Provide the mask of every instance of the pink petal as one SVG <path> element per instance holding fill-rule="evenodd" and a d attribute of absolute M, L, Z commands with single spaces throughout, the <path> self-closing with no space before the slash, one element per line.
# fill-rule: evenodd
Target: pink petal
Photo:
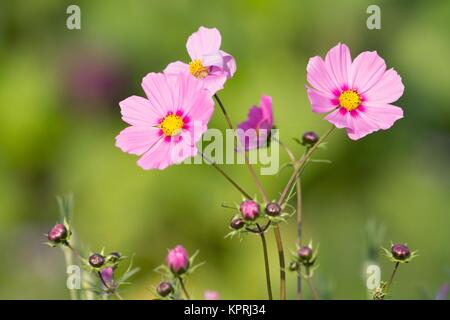
<path fill-rule="evenodd" d="M 272 100 L 272 97 L 270 96 L 264 95 L 261 97 L 260 104 L 261 108 L 263 117 L 265 119 L 268 121 L 269 126 L 272 126 L 273 122 Z"/>
<path fill-rule="evenodd" d="M 364 94 L 365 100 L 365 105 L 372 105 L 381 103 L 384 104 L 388 104 L 393 102 L 399 99 L 402 95 L 404 91 L 404 86 L 402 82 L 401 78 L 398 74 L 394 69 L 388 69 L 382 76 L 376 84 L 372 87 Z"/>
<path fill-rule="evenodd" d="M 235 73 L 237 68 L 235 60 L 233 56 L 223 51 L 219 51 L 222 53 L 224 61 L 224 66 L 223 70 L 227 75 L 228 78 L 231 78 L 234 74 Z"/>
<path fill-rule="evenodd" d="M 332 111 L 333 109 L 337 107 L 337 104 L 330 98 L 321 94 L 316 90 L 311 88 L 307 88 L 307 92 L 310 103 L 312 106 L 312 111 L 316 113 L 323 113 Z"/>
<path fill-rule="evenodd" d="M 202 59 L 204 54 L 209 54 L 216 51 L 220 49 L 221 41 L 221 36 L 219 31 L 215 28 L 210 28 L 200 27 L 198 31 L 194 33 L 188 38 L 186 46 L 188 52 L 191 60 Z"/>
<path fill-rule="evenodd" d="M 159 118 L 165 115 L 157 112 L 159 111 L 154 109 L 148 100 L 138 96 L 131 96 L 124 100 L 119 103 L 121 109 L 122 119 L 126 122 L 131 125 L 147 125 L 151 126 L 157 124 Z"/>
<path fill-rule="evenodd" d="M 116 146 L 120 148 L 124 152 L 132 154 L 140 155 L 144 153 L 150 149 L 158 140 L 161 140 L 161 136 L 159 134 L 159 128 L 144 126 L 130 126 L 121 131 L 116 138 Z"/>
<path fill-rule="evenodd" d="M 347 129 L 347 133 L 351 140 L 357 140 L 371 133 L 379 130 L 378 126 L 372 121 L 366 117 L 363 116 L 363 113 L 358 110 L 354 110 L 351 112 L 349 112 L 350 116 L 348 120 L 349 127 Z"/>
<path fill-rule="evenodd" d="M 189 65 L 180 61 L 176 61 L 176 62 L 171 63 L 165 68 L 163 72 L 166 74 L 175 75 L 181 72 L 189 72 Z"/>
<path fill-rule="evenodd" d="M 150 73 L 142 79 L 142 86 L 153 108 L 157 110 L 159 114 L 167 115 L 167 112 L 172 111 L 174 107 L 179 105 L 178 95 L 173 95 L 173 91 L 172 84 L 169 80 L 169 76 L 162 73 Z"/>
<path fill-rule="evenodd" d="M 325 119 L 326 120 L 333 124 L 338 128 L 346 128 L 350 127 L 350 119 L 351 115 L 350 114 L 346 109 L 342 108 L 337 109 L 326 116 Z"/>
<path fill-rule="evenodd" d="M 330 98 L 335 98 L 334 92 L 338 91 L 336 85 L 332 79 L 329 74 L 326 66 L 324 62 L 321 57 L 317 56 L 316 57 L 310 58 L 307 67 L 307 81 L 317 90 L 323 95 Z"/>
<path fill-rule="evenodd" d="M 387 104 L 383 104 L 385 105 L 380 105 L 368 107 L 365 107 L 365 111 L 363 112 L 363 116 L 366 116 L 372 121 L 381 129 L 385 130 L 390 128 L 395 122 L 403 117 L 403 110 L 399 107 L 393 105 Z"/>
<path fill-rule="evenodd" d="M 203 79 L 202 80 L 204 84 L 204 86 L 212 95 L 221 90 L 222 90 L 227 79 L 227 75 L 223 72 L 217 72 L 214 74 L 210 74 Z"/>
<path fill-rule="evenodd" d="M 138 165 L 145 170 L 156 169 L 163 170 L 171 164 L 170 159 L 170 149 L 171 143 L 167 142 L 163 139 L 159 139 L 157 143 L 140 158 L 137 162 Z"/>
<path fill-rule="evenodd" d="M 350 76 L 349 81 L 349 87 L 363 94 L 364 93 L 371 88 L 380 80 L 384 73 L 386 69 L 386 65 L 383 59 L 375 52 L 367 52 L 363 52 L 356 57 L 351 66 Z"/>
<path fill-rule="evenodd" d="M 340 43 L 331 49 L 330 49 L 325 58 L 325 64 L 327 68 L 328 72 L 333 80 L 336 86 L 341 89 L 348 86 L 349 82 L 348 79 L 351 67 L 352 62 L 349 48 L 344 44 Z"/>

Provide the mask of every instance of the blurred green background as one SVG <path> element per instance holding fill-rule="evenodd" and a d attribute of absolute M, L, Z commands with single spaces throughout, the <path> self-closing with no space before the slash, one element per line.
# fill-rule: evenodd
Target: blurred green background
<path fill-rule="evenodd" d="M 366 299 L 363 267 L 367 257 L 364 227 L 371 217 L 387 227 L 384 247 L 391 242 L 408 242 L 411 248 L 420 250 L 420 257 L 400 268 L 392 293 L 394 298 L 409 299 L 432 297 L 450 277 L 449 153 L 450 113 L 450 30 L 448 26 L 450 2 L 446 1 L 206 1 L 44 1 L 0 1 L 0 299 L 67 299 L 63 256 L 60 250 L 44 246 L 45 234 L 59 217 L 55 195 L 73 192 L 75 199 L 75 226 L 77 238 L 89 249 L 97 252 L 103 247 L 129 255 L 136 253 L 135 264 L 142 269 L 123 293 L 126 298 L 147 299 L 154 297 L 150 289 L 161 279 L 152 270 L 163 261 L 167 249 L 181 242 L 191 253 L 200 249 L 199 260 L 207 261 L 186 284 L 194 296 L 201 299 L 205 289 L 218 290 L 223 298 L 266 298 L 264 271 L 259 239 L 251 235 L 243 241 L 224 239 L 233 211 L 221 207 L 221 203 L 233 204 L 240 201 L 240 195 L 209 166 L 175 166 L 163 171 L 144 171 L 135 164 L 137 158 L 123 153 L 114 146 L 114 138 L 125 125 L 120 118 L 118 102 L 132 94 L 144 95 L 139 82 L 147 72 L 162 70 L 171 61 L 188 59 L 185 47 L 186 38 L 200 26 L 217 27 L 223 35 L 222 48 L 236 57 L 238 70 L 220 94 L 234 122 L 243 120 L 250 105 L 259 102 L 261 94 L 273 95 L 276 124 L 282 137 L 299 155 L 303 150 L 291 139 L 310 129 L 322 133 L 329 126 L 321 117 L 312 113 L 303 87 L 306 82 L 305 68 L 309 57 L 324 54 L 339 41 L 348 44 L 354 58 L 360 51 L 375 50 L 401 75 L 406 88 L 403 96 L 396 104 L 404 108 L 405 118 L 397 122 L 391 130 L 372 134 L 357 142 L 350 141 L 342 130 L 335 132 L 320 157 L 332 160 L 332 164 L 311 164 L 304 174 L 304 239 L 320 242 L 319 268 L 316 281 L 324 298 L 347 299 Z M 282 188 L 290 174 L 287 169 L 279 175 L 263 177 L 263 181 L 273 199 Z M 81 30 L 66 29 L 66 6 L 75 3 L 81 7 Z M 367 30 L 368 4 L 377 4 L 381 7 L 382 30 Z M 225 168 L 252 192 L 256 191 L 244 166 L 230 165 Z M 281 227 L 287 255 L 295 248 L 295 226 L 293 220 Z M 273 289 L 278 294 L 277 255 L 273 236 L 269 233 Z M 222 115 L 216 111 L 210 126 L 225 129 Z M 388 277 L 393 265 L 381 256 L 382 277 Z M 288 273 L 288 295 L 295 298 L 295 275 Z"/>

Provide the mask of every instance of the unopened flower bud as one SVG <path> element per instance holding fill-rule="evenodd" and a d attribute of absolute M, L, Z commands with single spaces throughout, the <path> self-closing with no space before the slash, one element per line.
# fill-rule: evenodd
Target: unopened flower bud
<path fill-rule="evenodd" d="M 156 290 L 158 294 L 162 297 L 166 297 L 167 296 L 173 292 L 173 287 L 169 282 L 163 281 L 158 286 Z"/>
<path fill-rule="evenodd" d="M 59 243 L 67 239 L 68 233 L 67 228 L 62 224 L 57 224 L 49 231 L 47 236 L 48 240 L 54 243 Z"/>
<path fill-rule="evenodd" d="M 91 255 L 88 260 L 90 265 L 95 268 L 100 268 L 105 263 L 105 259 L 102 255 L 98 253 L 95 253 Z"/>
<path fill-rule="evenodd" d="M 273 217 L 278 216 L 280 215 L 282 210 L 280 205 L 276 202 L 272 202 L 268 204 L 267 203 L 265 210 L 266 214 Z"/>
<path fill-rule="evenodd" d="M 401 244 L 394 244 L 391 248 L 391 252 L 393 257 L 398 260 L 402 261 L 407 259 L 410 257 L 411 253 L 409 248 L 408 247 L 408 246 Z"/>
<path fill-rule="evenodd" d="M 119 261 L 120 257 L 121 259 L 121 254 L 118 252 L 113 252 L 109 254 L 109 260 L 114 263 L 118 261 Z"/>
<path fill-rule="evenodd" d="M 207 300 L 220 300 L 220 294 L 216 291 L 206 290 L 204 293 L 204 299 Z"/>
<path fill-rule="evenodd" d="M 310 262 L 311 259 L 313 255 L 313 251 L 311 247 L 307 246 L 303 246 L 299 248 L 297 252 L 299 259 L 302 262 Z"/>
<path fill-rule="evenodd" d="M 311 131 L 307 132 L 305 132 L 302 137 L 302 141 L 303 145 L 311 147 L 317 143 L 319 139 L 319 137 L 315 132 Z"/>
<path fill-rule="evenodd" d="M 245 220 L 254 220 L 259 216 L 260 212 L 260 207 L 258 203 L 252 200 L 246 200 L 241 203 L 240 207 L 240 211 L 242 215 Z"/>
<path fill-rule="evenodd" d="M 238 230 L 242 228 L 245 224 L 245 222 L 240 218 L 236 217 L 232 219 L 230 223 L 230 227 L 235 230 Z"/>
<path fill-rule="evenodd" d="M 166 258 L 166 260 L 167 264 L 172 271 L 173 272 L 180 275 L 187 271 L 187 270 L 189 266 L 189 257 L 187 252 L 183 246 L 179 245 L 174 248 L 170 250 Z"/>

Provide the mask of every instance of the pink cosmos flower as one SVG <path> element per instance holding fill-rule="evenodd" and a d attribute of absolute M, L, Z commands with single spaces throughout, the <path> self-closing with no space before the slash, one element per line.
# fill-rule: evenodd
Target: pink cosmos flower
<path fill-rule="evenodd" d="M 251 107 L 248 114 L 248 119 L 238 125 L 238 129 L 242 129 L 237 131 L 237 135 L 242 146 L 247 150 L 264 147 L 267 146 L 270 131 L 273 127 L 272 99 L 271 96 L 262 95 L 260 103 L 260 107 L 256 106 Z"/>
<path fill-rule="evenodd" d="M 236 64 L 234 58 L 229 54 L 220 50 L 221 42 L 221 33 L 215 28 L 210 28 L 200 27 L 198 31 L 194 33 L 188 38 L 186 46 L 191 62 L 187 64 L 180 61 L 174 62 L 168 65 L 164 71 L 167 74 L 176 74 L 180 72 L 188 72 L 195 77 L 199 79 L 204 83 L 204 87 L 213 94 L 222 89 L 226 80 L 232 77 L 236 70 Z"/>
<path fill-rule="evenodd" d="M 179 245 L 176 246 L 176 247 L 170 250 L 169 251 L 167 256 L 166 259 L 167 264 L 172 271 L 178 274 L 184 273 L 188 268 L 189 266 L 189 258 L 188 254 L 186 250 L 183 246 Z"/>
<path fill-rule="evenodd" d="M 101 270 L 101 274 L 102 278 L 104 281 L 108 286 L 112 285 L 113 281 L 114 271 L 112 267 L 108 267 Z"/>
<path fill-rule="evenodd" d="M 395 121 L 403 117 L 403 110 L 391 104 L 402 96 L 404 89 L 401 78 L 394 69 L 386 70 L 386 65 L 383 59 L 375 52 L 362 52 L 352 62 L 349 48 L 344 44 L 338 44 L 328 52 L 324 60 L 318 56 L 311 58 L 307 66 L 307 79 L 312 87 L 307 87 L 307 93 L 312 107 L 312 111 L 316 113 L 330 113 L 324 118 L 339 128 L 346 128 L 348 136 L 352 139 L 356 140 L 381 129 L 385 130 L 391 127 Z"/>
<path fill-rule="evenodd" d="M 130 125 L 116 137 L 116 146 L 125 152 L 142 156 L 136 163 L 144 169 L 164 169 L 170 165 L 182 162 L 186 158 L 196 155 L 197 149 L 195 145 L 207 128 L 207 124 L 213 112 L 214 104 L 210 93 L 204 89 L 201 81 L 185 73 L 180 73 L 176 75 L 167 75 L 160 73 L 150 73 L 142 80 L 142 86 L 148 98 L 132 96 L 120 102 L 122 119 Z"/>

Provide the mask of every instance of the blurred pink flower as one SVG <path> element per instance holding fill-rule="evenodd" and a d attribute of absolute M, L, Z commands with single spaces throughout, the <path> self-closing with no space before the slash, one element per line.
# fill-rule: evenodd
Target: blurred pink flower
<path fill-rule="evenodd" d="M 403 117 L 403 110 L 391 104 L 402 96 L 404 89 L 401 78 L 393 68 L 386 70 L 386 65 L 383 59 L 375 52 L 361 52 L 352 63 L 349 48 L 344 44 L 339 43 L 328 52 L 324 60 L 318 56 L 311 58 L 307 66 L 307 80 L 312 87 L 307 87 L 307 93 L 314 113 L 330 113 L 324 118 L 338 128 L 346 128 L 348 136 L 352 139 L 356 140 L 381 129 L 385 130 L 390 128 L 395 121 Z"/>
<path fill-rule="evenodd" d="M 204 293 L 204 299 L 207 300 L 220 300 L 220 296 L 218 292 L 216 291 L 206 290 Z"/>
<path fill-rule="evenodd" d="M 169 64 L 163 72 L 167 74 L 176 74 L 180 72 L 188 72 L 203 82 L 205 87 L 213 94 L 222 89 L 226 80 L 232 77 L 236 70 L 236 64 L 234 58 L 229 54 L 220 50 L 221 42 L 221 33 L 215 28 L 210 28 L 200 27 L 197 32 L 193 33 L 188 39 L 186 45 L 188 53 L 192 61 L 188 64 L 178 61 Z"/>
<path fill-rule="evenodd" d="M 237 135 L 242 146 L 247 150 L 264 147 L 267 146 L 270 131 L 273 127 L 272 97 L 263 95 L 260 102 L 260 107 L 256 106 L 251 107 L 248 113 L 248 119 L 238 125 L 238 129 L 242 129 L 237 131 Z"/>
<path fill-rule="evenodd" d="M 210 93 L 203 88 L 201 81 L 185 73 L 180 73 L 176 75 L 168 75 L 160 73 L 150 73 L 141 82 L 148 99 L 137 96 L 132 96 L 120 102 L 122 119 L 130 125 L 121 132 L 116 138 L 116 146 L 125 152 L 142 156 L 136 163 L 144 169 L 164 169 L 170 165 L 182 162 L 186 158 L 197 155 L 197 149 L 195 145 L 207 129 L 207 125 L 214 110 L 214 103 Z"/>
<path fill-rule="evenodd" d="M 185 272 L 189 266 L 189 258 L 188 254 L 186 250 L 183 246 L 179 245 L 176 246 L 176 247 L 170 250 L 169 251 L 167 256 L 166 259 L 167 264 L 172 271 L 176 273 L 180 274 Z"/>

